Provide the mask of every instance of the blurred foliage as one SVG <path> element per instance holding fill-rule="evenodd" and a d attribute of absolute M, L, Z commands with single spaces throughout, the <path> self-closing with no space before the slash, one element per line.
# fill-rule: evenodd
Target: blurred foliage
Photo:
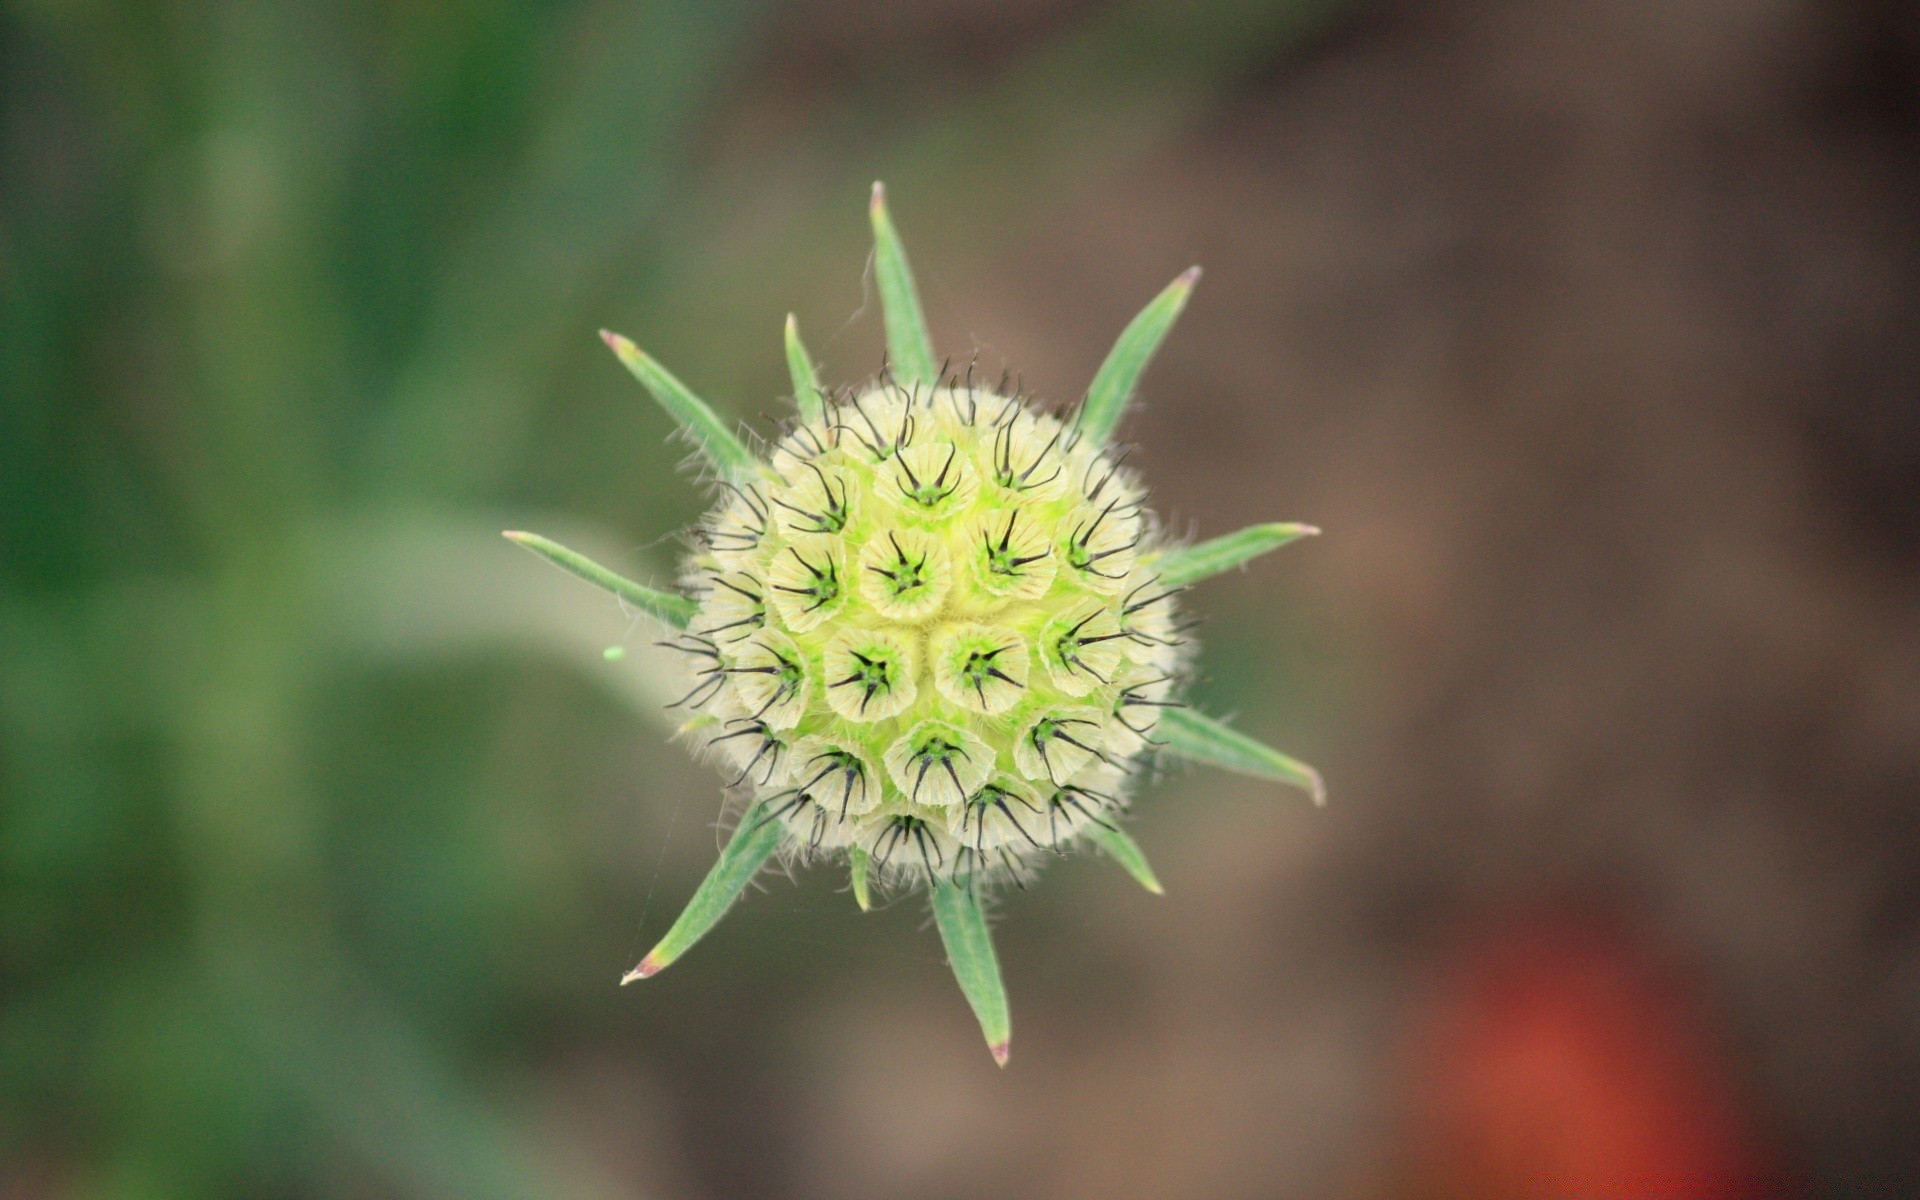
<path fill-rule="evenodd" d="M 635 330 L 710 396 L 767 398 L 735 413 L 778 412 L 780 313 L 826 328 L 856 304 L 866 181 L 884 173 L 932 260 L 943 240 L 1015 237 L 1039 196 L 1096 181 L 1325 17 L 1330 3 L 1129 4 L 1094 12 L 1003 68 L 976 95 L 922 99 L 895 62 L 793 105 L 776 136 L 724 138 L 795 15 L 755 2 L 92 3 L 42 0 L 0 15 L 0 1141 L 0 1191 L 84 1196 L 403 1195 L 556 1196 L 624 1191 L 555 1164 L 529 1132 L 522 1085 L 557 1044 L 594 1035 L 650 863 L 626 861 L 642 832 L 625 809 L 717 794 L 711 780 L 634 736 L 632 714 L 658 712 L 642 653 L 610 667 L 592 651 L 636 633 L 621 614 L 497 540 L 537 510 L 598 517 L 619 533 L 541 524 L 618 562 L 696 514 L 665 425 L 591 336 L 602 324 Z"/>

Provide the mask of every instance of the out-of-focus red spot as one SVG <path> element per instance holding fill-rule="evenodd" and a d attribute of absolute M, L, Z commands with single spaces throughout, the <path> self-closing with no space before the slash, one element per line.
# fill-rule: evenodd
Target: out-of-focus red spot
<path fill-rule="evenodd" d="M 1702 1018 L 1696 997 L 1621 934 L 1570 918 L 1513 926 L 1471 944 L 1448 969 L 1411 1060 L 1409 1172 L 1400 1179 L 1414 1195 L 1501 1200 L 1508 1197 L 1577 1197 L 1583 1200 L 1772 1200 L 1792 1194 L 1760 1151 L 1729 1071 Z"/>

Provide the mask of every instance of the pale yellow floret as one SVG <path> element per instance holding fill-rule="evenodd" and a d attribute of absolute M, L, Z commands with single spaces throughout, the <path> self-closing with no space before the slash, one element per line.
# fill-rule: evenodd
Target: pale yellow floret
<path fill-rule="evenodd" d="M 826 645 L 824 656 L 826 699 L 830 709 L 846 720 L 865 723 L 883 721 L 909 708 L 917 696 L 918 658 L 911 633 L 874 627 L 859 627 L 837 631 Z"/>
<path fill-rule="evenodd" d="M 1017 706 L 1028 689 L 1028 647 L 1022 636 L 1006 627 L 975 623 L 962 623 L 944 627 L 932 635 L 930 645 L 933 680 L 941 695 L 955 706 L 986 716 L 995 716 Z"/>
<path fill-rule="evenodd" d="M 1040 635 L 1037 652 L 1054 687 L 1067 696 L 1086 697 L 1098 689 L 1110 687 L 1127 651 L 1140 648 L 1130 643 L 1123 632 L 1120 617 L 1112 604 L 1095 601 L 1075 606 L 1048 621 Z"/>
<path fill-rule="evenodd" d="M 938 614 L 953 584 L 953 572 L 945 540 L 922 528 L 888 528 L 871 536 L 859 555 L 856 588 L 860 597 L 882 617 L 904 623 L 917 623 Z"/>
<path fill-rule="evenodd" d="M 943 808 L 961 803 L 984 782 L 991 772 L 995 754 L 983 739 L 955 722 L 928 718 L 917 723 L 887 749 L 883 759 L 896 789 L 914 806 Z"/>
<path fill-rule="evenodd" d="M 766 569 L 769 600 L 787 629 L 799 634 L 822 626 L 846 607 L 848 586 L 842 541 L 825 535 L 808 535 L 789 539 L 783 549 L 774 555 Z"/>
<path fill-rule="evenodd" d="M 1084 705 L 1053 705 L 1036 714 L 1021 726 L 1013 745 L 1013 761 L 1025 777 L 1037 782 L 1043 780 L 1058 785 L 1070 781 L 1076 773 L 1097 761 L 1106 744 L 1109 714 L 1102 709 Z"/>
<path fill-rule="evenodd" d="M 728 712 L 737 707 L 750 717 L 765 722 L 771 729 L 790 729 L 799 724 L 816 689 L 815 681 L 806 670 L 806 658 L 792 638 L 776 630 L 762 629 L 722 659 L 730 687 L 722 690 Z"/>
<path fill-rule="evenodd" d="M 881 805 L 884 787 L 883 780 L 865 745 L 857 740 L 810 734 L 798 740 L 791 749 L 789 777 L 796 785 L 814 791 L 821 805 L 853 819 L 864 816 Z"/>

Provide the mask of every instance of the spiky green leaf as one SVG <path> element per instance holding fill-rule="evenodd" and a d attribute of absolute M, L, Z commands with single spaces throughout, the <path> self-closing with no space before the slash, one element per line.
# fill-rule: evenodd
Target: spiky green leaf
<path fill-rule="evenodd" d="M 1192 761 L 1295 786 L 1308 791 L 1316 805 L 1325 805 L 1325 787 L 1318 772 L 1290 757 L 1191 709 L 1171 708 L 1165 711 L 1155 731 L 1169 752 Z"/>
<path fill-rule="evenodd" d="M 721 919 L 777 848 L 785 835 L 785 826 L 767 812 L 764 804 L 757 804 L 742 818 L 714 866 L 696 890 L 691 901 L 663 938 L 621 981 L 622 985 L 650 977 L 671 964 L 702 937 Z"/>
<path fill-rule="evenodd" d="M 934 914 L 952 970 L 977 1019 L 996 1063 L 1005 1066 L 1010 1050 L 1010 1019 L 1006 993 L 980 898 L 967 881 L 957 884 L 944 879 L 935 879 L 932 901 Z"/>
<path fill-rule="evenodd" d="M 759 468 L 759 462 L 750 449 L 728 428 L 711 408 L 676 377 L 625 337 L 603 330 L 600 335 L 632 375 L 642 383 L 660 405 L 693 439 L 710 462 L 724 473 L 735 475 L 751 473 Z"/>
<path fill-rule="evenodd" d="M 1087 825 L 1087 836 L 1128 872 L 1144 888 L 1155 895 L 1164 894 L 1164 890 L 1135 840 L 1123 830 L 1096 822 Z"/>
<path fill-rule="evenodd" d="M 1196 265 L 1177 277 L 1128 324 L 1095 375 L 1077 422 L 1078 429 L 1095 445 L 1104 444 L 1115 430 L 1130 402 L 1139 379 L 1185 305 L 1201 272 Z"/>
<path fill-rule="evenodd" d="M 811 358 L 800 337 L 795 316 L 789 313 L 785 328 L 785 353 L 797 408 L 802 418 L 810 423 L 821 419 L 823 411 L 823 393 Z"/>
<path fill-rule="evenodd" d="M 887 210 L 883 185 L 878 181 L 873 186 L 870 214 L 875 243 L 874 269 L 882 306 L 891 371 L 902 384 L 933 386 L 939 381 L 939 368 L 907 257 Z"/>
<path fill-rule="evenodd" d="M 863 912 L 872 910 L 869 879 L 870 857 L 866 851 L 858 846 L 848 846 L 850 885 L 857 904 Z"/>
<path fill-rule="evenodd" d="M 690 598 L 648 587 L 629 580 L 571 549 L 538 535 L 522 531 L 504 531 L 504 537 L 645 611 L 675 628 L 685 628 L 697 612 L 697 603 Z"/>
<path fill-rule="evenodd" d="M 1293 523 L 1272 523 L 1253 526 L 1196 544 L 1168 549 L 1147 561 L 1166 586 L 1183 586 L 1219 574 L 1303 537 L 1316 535 L 1320 532 L 1315 526 Z"/>

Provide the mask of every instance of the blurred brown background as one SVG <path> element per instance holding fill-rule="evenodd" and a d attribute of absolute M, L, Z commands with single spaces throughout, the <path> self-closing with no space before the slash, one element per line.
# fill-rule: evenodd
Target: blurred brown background
<path fill-rule="evenodd" d="M 469 1 L 381 6 L 14 3 L 0 26 L 0 1196 L 685 1197 L 1895 1195 L 1920 1186 L 1920 9 L 1874 1 L 1438 2 L 600 4 Z M 1218 773 L 1174 771 L 1141 798 L 1134 827 L 1169 891 L 1155 899 L 1098 859 L 1069 860 L 999 906 L 1016 1054 L 994 1070 L 914 900 L 863 918 L 826 871 L 769 883 L 672 972 L 637 989 L 612 986 L 712 860 L 719 784 L 665 742 L 644 628 L 493 537 L 506 524 L 570 535 L 647 578 L 700 507 L 664 422 L 591 336 L 618 327 L 757 428 L 784 410 L 778 322 L 792 308 L 836 383 L 876 368 L 881 334 L 862 276 L 865 184 L 884 176 L 942 347 L 1071 402 L 1128 316 L 1190 262 L 1208 272 L 1125 429 L 1164 516 L 1202 535 L 1269 518 L 1313 521 L 1327 534 L 1202 588 L 1204 703 L 1326 772 L 1329 809 Z"/>

